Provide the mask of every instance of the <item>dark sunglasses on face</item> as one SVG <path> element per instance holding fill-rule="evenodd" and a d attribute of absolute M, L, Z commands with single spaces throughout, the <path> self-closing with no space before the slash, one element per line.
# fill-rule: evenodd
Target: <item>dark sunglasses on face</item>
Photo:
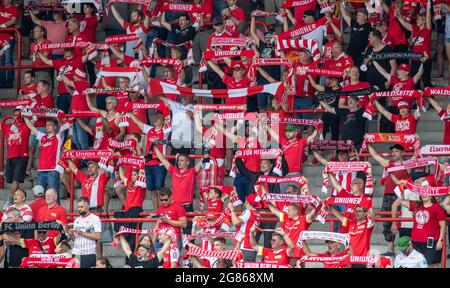
<path fill-rule="evenodd" d="M 45 234 L 48 232 L 46 231 L 37 231 L 38 234 Z"/>
<path fill-rule="evenodd" d="M 167 198 L 161 199 L 160 197 L 160 202 L 168 202 L 169 200 L 169 198 Z"/>

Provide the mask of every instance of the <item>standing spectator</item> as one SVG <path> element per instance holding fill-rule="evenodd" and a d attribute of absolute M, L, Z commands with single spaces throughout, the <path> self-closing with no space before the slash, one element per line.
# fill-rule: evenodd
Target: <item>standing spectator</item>
<path fill-rule="evenodd" d="M 17 268 L 20 266 L 22 259 L 28 255 L 28 250 L 24 248 L 20 245 L 17 245 L 5 239 L 4 242 L 5 249 L 4 254 L 4 268 Z M 24 222 L 22 218 L 19 210 L 12 208 L 6 214 L 6 218 L 3 222 L 9 223 L 13 222 L 15 223 L 20 222 Z M 18 237 L 22 237 L 26 235 L 21 235 Z"/>
<path fill-rule="evenodd" d="M 45 199 L 45 195 L 43 187 L 40 185 L 35 185 L 32 190 L 34 195 L 35 200 L 31 203 L 29 205 L 33 213 L 33 217 L 32 222 L 37 222 L 37 216 L 39 212 L 39 211 L 42 207 L 47 206 L 46 200 Z"/>
<path fill-rule="evenodd" d="M 363 53 L 367 46 L 369 33 L 373 29 L 368 21 L 368 11 L 364 8 L 357 10 L 356 20 L 352 18 L 347 9 L 343 1 L 341 4 L 341 10 L 342 16 L 344 20 L 351 29 L 350 38 L 347 49 L 347 52 L 352 58 L 354 60 L 355 66 L 359 67 L 363 61 Z"/>
<path fill-rule="evenodd" d="M 349 69 L 349 83 L 342 87 L 342 91 L 348 92 L 350 91 L 362 89 L 369 88 L 371 87 L 369 83 L 367 82 L 360 81 L 360 71 L 358 67 L 355 66 Z M 342 96 L 341 98 L 340 96 L 338 108 L 342 109 L 347 108 L 348 110 L 348 105 L 346 104 L 348 99 L 348 96 Z M 361 107 L 365 107 L 367 105 L 368 101 L 368 96 L 366 95 L 364 96 L 357 97 L 359 98 L 359 102 Z"/>
<path fill-rule="evenodd" d="M 32 10 L 29 10 L 30 16 L 34 24 L 44 27 L 46 32 L 46 39 L 52 43 L 64 43 L 67 35 L 67 28 L 66 23 L 64 20 L 65 15 L 63 11 L 54 10 L 52 14 L 53 21 L 46 21 L 38 19 Z M 52 59 L 58 59 L 63 57 L 64 49 L 53 49 Z M 34 52 L 34 50 L 31 51 Z"/>
<path fill-rule="evenodd" d="M 378 154 L 371 144 L 368 144 L 368 150 L 372 158 L 374 159 L 386 170 L 388 166 L 398 162 L 404 161 L 403 156 L 405 148 L 400 144 L 396 144 L 390 147 L 390 149 L 392 152 L 392 160 L 386 159 L 379 155 Z M 386 177 L 381 179 L 381 183 L 385 186 L 383 197 L 382 207 L 381 211 L 391 211 L 392 205 L 397 198 L 394 191 L 396 185 L 392 178 L 393 177 Z M 394 243 L 395 235 L 391 231 L 392 223 L 387 222 L 383 222 L 383 232 L 385 239 L 388 243 L 388 251 L 383 255 L 388 256 L 394 256 Z M 408 178 L 408 170 L 399 170 L 391 173 L 399 180 Z M 388 175 L 388 172 L 382 173 Z"/>
<path fill-rule="evenodd" d="M 156 211 L 156 215 L 160 215 L 156 227 L 157 229 L 170 228 L 174 230 L 179 243 L 181 243 L 181 229 L 187 228 L 187 223 L 186 212 L 184 208 L 179 203 L 175 202 L 172 196 L 172 191 L 168 188 L 164 187 L 158 191 L 160 205 Z M 178 186 L 173 185 L 174 188 Z M 181 247 L 181 245 L 178 246 Z"/>
<path fill-rule="evenodd" d="M 166 20 L 165 16 L 166 12 L 163 12 L 161 18 L 161 23 L 162 27 L 163 27 L 169 31 L 168 38 L 167 42 L 175 45 L 180 44 L 187 42 L 192 44 L 196 33 L 195 27 L 192 27 L 191 22 L 189 15 L 185 14 L 181 14 L 178 18 L 178 24 L 169 24 Z M 182 59 L 185 59 L 187 56 L 187 52 L 188 52 L 186 47 L 182 46 L 181 48 L 183 49 Z"/>
<path fill-rule="evenodd" d="M 25 199 L 26 201 L 27 196 L 26 192 L 20 189 L 17 189 L 14 194 L 14 204 L 10 206 L 5 210 L 6 212 L 13 208 L 18 210 L 19 211 L 24 222 L 31 222 L 33 218 L 33 212 L 29 205 L 25 204 Z M 2 220 L 3 221 L 7 220 L 6 219 L 6 214 L 4 214 Z"/>
<path fill-rule="evenodd" d="M 176 167 L 170 163 L 157 147 L 154 147 L 155 151 L 158 158 L 167 170 L 168 172 L 172 174 L 172 187 L 176 188 L 176 193 L 173 194 L 174 198 L 174 201 L 183 206 L 186 212 L 194 212 L 193 202 L 195 181 L 196 175 L 200 172 L 203 161 L 199 161 L 193 168 L 189 168 L 190 159 L 189 156 L 183 154 L 179 156 L 177 161 L 178 167 Z M 192 222 L 189 222 L 183 230 L 184 234 L 191 234 Z"/>
<path fill-rule="evenodd" d="M 37 83 L 37 91 L 36 89 L 37 95 L 33 98 L 36 102 L 36 107 L 49 108 L 55 108 L 55 102 L 53 97 L 50 91 L 50 84 L 47 80 L 42 80 Z M 28 152 L 29 156 L 26 169 L 26 175 L 30 176 L 34 160 L 35 150 L 38 143 L 37 136 L 33 134 L 29 137 L 28 147 L 29 145 Z M 43 132 L 41 133 L 46 133 L 46 120 L 42 118 L 38 118 L 38 119 L 34 124 L 38 131 Z"/>
<path fill-rule="evenodd" d="M 398 250 L 402 252 L 395 257 L 394 268 L 428 268 L 428 263 L 424 256 L 416 250 L 414 249 L 413 245 L 409 236 L 403 236 L 399 238 L 397 246 Z"/>
<path fill-rule="evenodd" d="M 367 119 L 363 116 L 364 110 L 360 106 L 359 100 L 357 96 L 353 96 L 348 98 L 348 109 L 337 109 L 329 105 L 323 101 L 319 101 L 321 105 L 327 112 L 335 114 L 340 117 L 338 118 L 341 120 L 342 126 L 341 140 L 350 140 L 354 143 L 356 151 L 359 151 L 362 145 L 363 140 L 367 130 L 367 124 L 366 126 Z"/>
<path fill-rule="evenodd" d="M 45 193 L 45 200 L 47 203 L 47 205 L 42 207 L 39 211 L 36 220 L 37 222 L 52 221 L 59 221 L 63 226 L 65 230 L 68 223 L 68 220 L 65 208 L 64 208 L 57 203 L 57 192 L 54 188 L 49 188 Z M 57 236 L 59 232 L 55 231 L 49 231 L 48 236 Z"/>
<path fill-rule="evenodd" d="M 0 28 L 14 28 L 17 21 L 19 17 L 19 8 L 12 4 L 12 0 L 2 0 L 0 7 Z M 0 66 L 14 66 L 13 59 L 15 40 L 15 32 L 2 32 L 0 35 L 0 41 L 7 41 L 10 47 L 5 51 L 5 54 L 0 56 Z M 13 88 L 15 70 L 0 69 L 0 88 Z"/>
<path fill-rule="evenodd" d="M 58 123 L 56 119 L 46 119 L 46 133 L 39 131 L 28 118 L 25 118 L 25 122 L 31 131 L 36 137 L 39 142 L 40 148 L 40 152 L 38 168 L 38 184 L 43 186 L 45 188 L 43 189 L 54 188 L 58 194 L 60 184 L 59 179 L 60 178 L 59 174 L 55 169 L 59 159 L 63 142 L 63 132 L 68 129 L 70 125 L 63 125 L 57 133 Z"/>
<path fill-rule="evenodd" d="M 124 19 L 117 10 L 114 3 L 111 6 L 111 10 L 115 18 L 122 28 L 126 30 L 126 34 L 138 34 L 141 38 L 142 44 L 145 48 L 146 43 L 147 35 L 150 25 L 150 17 L 144 14 L 142 10 L 135 10 L 131 12 L 130 17 L 130 22 L 125 21 Z M 134 57 L 138 46 L 138 40 L 126 42 L 125 47 L 125 55 Z"/>
<path fill-rule="evenodd" d="M 307 76 L 307 70 L 316 66 L 312 60 L 312 56 L 309 50 L 304 49 L 299 52 L 299 56 L 300 60 L 295 67 L 296 68 L 295 73 L 296 73 L 295 78 L 296 92 L 294 100 L 294 108 L 295 110 L 299 109 L 304 110 L 302 109 L 312 110 L 314 106 L 314 89 Z M 299 113 L 298 116 L 299 119 L 313 119 L 313 112 L 307 112 L 305 113 Z M 312 134 L 312 127 L 308 127 L 308 134 Z M 315 77 L 313 75 L 313 80 Z"/>
<path fill-rule="evenodd" d="M 8 203 L 12 204 L 12 198 L 16 190 L 19 189 L 19 183 L 23 183 L 26 175 L 26 166 L 28 161 L 29 153 L 28 144 L 30 136 L 30 130 L 23 120 L 23 118 L 19 116 L 20 112 L 20 109 L 15 109 L 13 113 L 14 122 L 10 124 L 2 124 L 2 131 L 6 140 L 7 146 L 7 158 L 5 170 L 6 170 L 6 182 L 11 184 L 10 191 L 10 196 L 8 200 Z"/>
<path fill-rule="evenodd" d="M 100 21 L 101 17 L 98 12 L 94 4 L 90 3 L 82 3 L 82 13 L 84 14 L 74 16 L 80 21 L 80 32 L 82 32 L 86 35 L 87 41 L 93 43 L 97 43 L 96 37 L 96 33 L 98 22 Z"/>
<path fill-rule="evenodd" d="M 418 15 L 416 21 L 416 25 L 414 26 L 410 23 L 405 20 L 399 8 L 396 11 L 396 15 L 398 20 L 403 27 L 407 30 L 411 32 L 411 36 L 412 42 L 411 46 L 412 52 L 417 53 L 423 53 L 429 57 L 430 57 L 431 53 L 430 49 L 431 43 L 432 26 L 431 13 L 431 3 L 429 0 L 426 5 L 426 13 Z M 432 62 L 429 58 L 427 61 L 423 62 L 424 73 L 422 78 L 422 82 L 424 87 L 428 87 L 432 86 L 431 83 Z M 417 60 L 411 60 L 411 73 L 416 74 L 422 62 Z"/>
<path fill-rule="evenodd" d="M 132 268 L 158 268 L 163 262 L 165 252 L 167 251 L 171 242 L 168 238 L 163 247 L 160 250 L 156 252 L 155 247 L 151 244 L 150 246 L 143 244 L 139 244 L 136 255 L 131 248 L 124 235 L 120 235 L 120 241 L 122 248 L 127 256 L 130 260 L 128 265 Z"/>
<path fill-rule="evenodd" d="M 441 261 L 441 255 L 446 229 L 446 216 L 444 211 L 434 196 L 426 196 L 420 195 L 420 201 L 400 200 L 402 206 L 409 208 L 413 213 L 414 225 L 411 234 L 411 239 L 414 247 L 419 253 L 423 254 L 430 268 L 438 268 Z"/>
<path fill-rule="evenodd" d="M 408 102 L 403 101 L 399 102 L 397 106 L 399 111 L 399 115 L 388 112 L 376 99 L 374 102 L 377 109 L 387 120 L 391 121 L 394 125 L 396 134 L 415 134 L 416 132 L 417 123 L 419 119 L 420 115 L 420 108 L 418 107 L 414 113 L 415 114 L 411 114 L 411 109 Z M 381 122 L 380 124 L 380 132 L 381 130 Z M 412 148 L 407 146 L 407 149 Z"/>
<path fill-rule="evenodd" d="M 170 242 L 169 248 L 167 250 L 164 254 L 164 256 L 162 268 L 177 268 L 179 267 L 181 263 L 180 258 L 180 251 L 177 244 L 177 238 L 173 229 L 171 228 L 165 228 L 163 229 L 159 229 L 158 235 L 158 239 L 160 243 L 165 243 Z"/>
<path fill-rule="evenodd" d="M 20 100 L 25 100 L 34 98 L 37 94 L 37 85 L 35 82 L 36 76 L 33 70 L 27 70 L 24 74 L 23 79 L 23 83 L 24 85 L 20 88 L 18 98 Z"/>
<path fill-rule="evenodd" d="M 73 228 L 68 230 L 71 240 L 74 240 L 74 244 L 72 253 L 77 257 L 80 263 L 80 268 L 93 268 L 96 264 L 96 251 L 97 241 L 100 240 L 102 231 L 100 218 L 97 215 L 90 213 L 89 199 L 85 197 L 81 197 L 78 201 L 78 209 L 80 216 L 75 219 Z"/>

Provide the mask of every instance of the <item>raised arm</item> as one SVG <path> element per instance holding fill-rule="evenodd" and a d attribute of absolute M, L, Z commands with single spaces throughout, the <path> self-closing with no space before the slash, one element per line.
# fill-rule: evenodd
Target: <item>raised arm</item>
<path fill-rule="evenodd" d="M 223 80 L 223 79 L 225 75 L 225 74 L 219 66 L 212 62 L 213 61 L 208 60 L 207 63 L 215 73 L 217 73 L 219 77 Z"/>
<path fill-rule="evenodd" d="M 116 20 L 117 20 L 121 27 L 123 27 L 125 22 L 125 21 L 118 11 L 116 9 L 114 6 L 114 4 L 111 5 L 111 10 Z"/>
<path fill-rule="evenodd" d="M 388 160 L 384 158 L 379 155 L 378 155 L 377 151 L 373 148 L 372 144 L 368 143 L 367 148 L 368 146 L 369 155 L 370 153 L 371 157 L 375 159 L 381 166 L 386 167 L 389 165 L 389 160 Z"/>
<path fill-rule="evenodd" d="M 395 13 L 397 17 L 397 19 L 402 26 L 409 31 L 412 32 L 412 28 L 413 29 L 411 24 L 405 20 L 399 10 L 398 8 Z"/>
<path fill-rule="evenodd" d="M 271 202 L 267 202 L 267 204 L 269 208 L 269 209 L 276 217 L 280 219 L 281 217 L 282 212 Z"/>
<path fill-rule="evenodd" d="M 434 99 L 430 97 L 428 97 L 429 102 L 436 111 L 438 113 L 440 113 L 443 109 L 438 102 Z"/>
<path fill-rule="evenodd" d="M 168 168 L 172 165 L 170 163 L 166 158 L 160 151 L 156 145 L 154 148 L 154 150 L 156 153 L 158 158 L 167 170 L 168 169 L 170 169 Z"/>
<path fill-rule="evenodd" d="M 345 2 L 343 0 L 341 3 L 341 14 L 344 20 L 347 24 L 349 26 L 351 26 L 351 17 L 345 6 Z"/>
<path fill-rule="evenodd" d="M 376 99 L 374 102 L 374 103 L 379 112 L 390 121 L 392 122 L 392 113 L 391 113 L 384 108 Z"/>
<path fill-rule="evenodd" d="M 376 60 L 372 60 L 372 62 L 375 67 L 380 74 L 388 81 L 390 81 L 391 75 L 391 74 L 386 71 Z"/>
<path fill-rule="evenodd" d="M 76 166 L 72 160 L 73 159 L 67 159 L 67 162 L 70 170 L 75 174 L 77 174 L 78 171 L 78 167 Z"/>
<path fill-rule="evenodd" d="M 127 115 L 129 117 L 134 121 L 139 128 L 140 129 L 143 131 L 144 130 L 144 126 L 145 124 L 137 118 L 135 114 L 131 112 L 128 112 Z"/>
<path fill-rule="evenodd" d="M 257 70 L 261 76 L 265 79 L 270 83 L 273 83 L 278 82 L 268 74 L 265 70 L 260 67 L 257 67 Z"/>
<path fill-rule="evenodd" d="M 121 52 L 116 48 L 112 45 L 108 45 L 109 48 L 114 55 L 119 59 L 123 61 L 124 61 L 124 53 Z"/>
<path fill-rule="evenodd" d="M 320 163 L 324 166 L 327 166 L 329 162 L 329 161 L 324 158 L 321 154 L 316 151 L 313 151 L 313 154 L 314 156 L 319 162 Z"/>
<path fill-rule="evenodd" d="M 320 105 L 328 112 L 330 113 L 337 114 L 337 113 L 336 109 L 323 101 L 319 101 Z"/>
<path fill-rule="evenodd" d="M 423 75 L 424 71 L 423 67 L 423 63 L 422 62 L 417 73 L 415 74 L 413 78 L 414 84 L 417 84 L 420 80 Z"/>
<path fill-rule="evenodd" d="M 343 189 L 342 185 L 340 183 L 336 178 L 334 174 L 330 172 L 331 173 L 327 173 L 331 183 L 334 188 L 339 192 L 341 192 Z"/>
<path fill-rule="evenodd" d="M 236 212 L 234 211 L 234 207 L 232 203 L 228 203 L 228 208 L 230 209 L 231 213 L 231 218 L 233 225 L 238 226 L 236 225 L 241 225 L 243 222 L 243 220 L 237 216 Z"/>
<path fill-rule="evenodd" d="M 32 9 L 27 10 L 29 11 L 29 14 L 34 24 L 41 26 L 42 26 L 42 21 L 39 19 L 38 18 L 34 13 Z"/>
<path fill-rule="evenodd" d="M 250 35 L 253 41 L 255 41 L 256 46 L 260 47 L 259 46 L 259 42 L 260 40 L 257 34 L 256 27 L 256 18 L 252 12 L 250 26 Z"/>
<path fill-rule="evenodd" d="M 39 132 L 35 126 L 33 124 L 28 118 L 24 117 L 24 120 L 27 126 L 34 135 L 37 136 Z"/>
<path fill-rule="evenodd" d="M 334 207 L 333 206 L 329 206 L 329 208 L 331 211 L 333 215 L 335 215 L 336 218 L 342 223 L 344 222 L 344 218 L 340 212 Z"/>
<path fill-rule="evenodd" d="M 37 54 L 41 61 L 45 63 L 46 65 L 54 67 L 53 66 L 53 61 L 49 59 L 40 52 L 37 52 Z"/>
<path fill-rule="evenodd" d="M 315 90 L 318 91 L 322 92 L 325 91 L 325 87 L 321 85 L 318 84 L 310 74 L 307 74 L 308 80 L 309 78 L 310 83 Z"/>
<path fill-rule="evenodd" d="M 302 248 L 305 254 L 305 255 L 310 256 L 315 256 L 318 254 L 313 253 L 310 249 L 306 241 L 303 240 L 302 243 Z"/>
<path fill-rule="evenodd" d="M 427 30 L 431 30 L 432 28 L 431 10 L 431 2 L 430 0 L 427 2 L 426 13 L 426 28 Z"/>
<path fill-rule="evenodd" d="M 163 12 L 161 16 L 161 21 L 160 19 L 161 26 L 162 26 L 169 31 L 173 31 L 171 29 L 171 25 L 166 21 L 165 12 Z"/>
<path fill-rule="evenodd" d="M 97 113 L 101 114 L 102 117 L 106 117 L 107 113 L 107 111 L 96 108 L 93 104 L 88 94 L 86 92 L 85 97 L 86 95 L 86 101 L 88 106 L 91 111 Z"/>
<path fill-rule="evenodd" d="M 123 234 L 119 236 L 120 242 L 123 250 L 127 256 L 128 257 L 133 253 L 126 239 L 125 240 L 125 236 Z"/>

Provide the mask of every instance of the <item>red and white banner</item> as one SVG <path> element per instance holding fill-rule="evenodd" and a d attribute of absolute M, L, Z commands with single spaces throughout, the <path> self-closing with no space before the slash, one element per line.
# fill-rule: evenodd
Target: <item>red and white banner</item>
<path fill-rule="evenodd" d="M 300 6 L 311 5 L 311 4 L 316 2 L 316 0 L 287 0 L 283 3 L 282 8 L 288 8 L 286 9 L 298 7 Z"/>
<path fill-rule="evenodd" d="M 73 262 L 73 258 L 69 258 L 64 255 L 57 255 L 60 257 L 47 257 L 52 254 L 40 254 L 39 256 L 35 255 L 28 257 L 23 258 L 20 267 L 27 267 L 32 268 L 36 267 L 41 268 L 73 268 L 74 263 Z"/>
<path fill-rule="evenodd" d="M 171 58 L 145 58 L 141 60 L 141 64 L 145 65 L 147 67 L 154 64 L 167 65 L 172 65 L 177 67 L 178 69 L 181 68 L 182 64 L 181 60 L 179 60 Z"/>
<path fill-rule="evenodd" d="M 273 264 L 257 262 L 236 262 L 234 268 L 293 268 L 289 265 L 285 265 Z"/>
<path fill-rule="evenodd" d="M 259 10 L 253 10 L 251 14 L 253 18 L 254 17 L 259 17 L 272 16 L 276 16 L 279 14 L 275 12 L 270 12 Z"/>
<path fill-rule="evenodd" d="M 109 45 L 116 44 L 133 41 L 137 41 L 141 40 L 141 37 L 137 34 L 120 34 L 118 35 L 110 36 L 105 38 L 105 44 Z"/>
<path fill-rule="evenodd" d="M 403 186 L 412 192 L 424 196 L 441 196 L 450 194 L 450 186 L 440 187 L 433 187 L 429 186 L 421 187 L 417 186 L 412 183 L 408 182 L 406 182 Z"/>
<path fill-rule="evenodd" d="M 278 40 L 276 44 L 276 49 L 277 51 L 290 49 L 306 49 L 310 51 L 313 61 L 313 63 L 319 63 L 321 55 L 320 54 L 320 48 L 318 45 L 317 41 L 309 39 L 280 39 L 280 35 L 285 34 L 283 33 L 278 36 Z M 312 25 L 314 24 L 309 24 Z"/>
<path fill-rule="evenodd" d="M 368 209 L 372 208 L 373 204 L 372 199 L 368 197 L 329 197 L 325 202 L 326 205 L 351 205 L 360 206 L 365 208 Z"/>
<path fill-rule="evenodd" d="M 428 87 L 424 89 L 423 95 L 426 96 L 450 96 L 450 87 L 445 87 L 447 88 L 441 87 Z"/>
<path fill-rule="evenodd" d="M 238 46 L 242 47 L 246 45 L 248 41 L 244 38 L 226 37 L 214 37 L 211 42 L 211 47 L 220 46 Z"/>
<path fill-rule="evenodd" d="M 193 96 L 211 98 L 231 98 L 244 97 L 253 95 L 261 93 L 267 93 L 273 95 L 277 97 L 281 97 L 284 92 L 284 87 L 283 82 L 278 82 L 270 84 L 263 85 L 259 85 L 251 87 L 238 89 L 215 89 L 211 90 L 195 89 L 187 87 L 183 87 L 167 83 L 151 78 L 150 77 L 149 94 L 154 95 L 173 94 L 185 96 Z"/>
<path fill-rule="evenodd" d="M 236 111 L 244 111 L 248 108 L 247 107 L 246 105 L 237 105 L 219 104 L 196 104 L 198 105 L 194 105 L 194 110 L 211 111 L 219 110 Z"/>
<path fill-rule="evenodd" d="M 252 58 L 256 55 L 254 50 L 229 50 L 219 51 L 213 50 L 215 51 L 208 50 L 210 51 L 205 51 L 203 54 L 203 58 L 204 60 L 211 59 L 215 59 L 225 57 L 240 57 L 244 56 L 245 57 Z"/>
<path fill-rule="evenodd" d="M 385 133 L 365 133 L 364 140 L 360 152 L 361 153 L 367 150 L 367 143 L 393 143 L 403 145 L 411 145 L 416 152 L 420 152 L 420 140 L 418 136 L 414 134 L 407 134 Z"/>
<path fill-rule="evenodd" d="M 343 265 L 363 264 L 364 265 L 374 265 L 379 266 L 385 268 L 392 268 L 392 261 L 390 257 L 382 256 L 383 257 L 369 256 L 356 256 L 350 255 L 343 261 Z"/>
<path fill-rule="evenodd" d="M 311 239 L 327 240 L 341 243 L 342 244 L 347 248 L 349 246 L 350 242 L 350 235 L 347 233 L 337 233 L 333 232 L 317 231 L 302 231 L 299 238 L 297 243 L 302 241 L 313 240 Z"/>
<path fill-rule="evenodd" d="M 30 99 L 28 100 L 6 100 L 0 101 L 0 107 L 7 107 L 24 106 L 32 106 L 33 103 L 37 103 L 36 102 Z"/>
<path fill-rule="evenodd" d="M 345 74 L 344 75 L 344 70 L 335 69 L 319 68 L 315 68 L 309 67 L 306 72 L 307 74 L 323 76 L 328 77 L 332 77 L 343 78 Z"/>
<path fill-rule="evenodd" d="M 170 2 L 165 2 L 161 8 L 161 12 L 167 11 L 176 12 L 184 12 L 201 13 L 201 6 L 196 4 L 173 3 Z"/>
<path fill-rule="evenodd" d="M 144 169 L 145 165 L 145 159 L 141 157 L 135 157 L 129 156 L 127 157 L 123 157 L 119 158 L 117 162 L 116 167 L 126 166 L 130 166 L 141 170 Z"/>
<path fill-rule="evenodd" d="M 66 116 L 63 111 L 56 108 L 36 107 L 30 108 L 32 107 L 23 107 L 21 111 L 21 115 L 24 116 L 29 117 L 48 118 L 66 118 Z"/>
<path fill-rule="evenodd" d="M 387 167 L 386 168 L 389 173 L 397 171 L 405 170 L 410 169 L 427 166 L 432 165 L 438 166 L 439 164 L 438 160 L 434 157 L 426 157 L 422 158 L 410 159 L 409 160 L 392 163 Z"/>
<path fill-rule="evenodd" d="M 238 250 L 214 251 L 202 249 L 197 247 L 190 247 L 186 252 L 185 256 L 195 256 L 210 257 L 214 257 L 222 259 L 227 259 L 235 261 L 238 261 L 241 257 L 242 259 L 242 251 Z"/>
<path fill-rule="evenodd" d="M 424 145 L 420 150 L 420 154 L 423 155 L 442 156 L 450 156 L 450 145 Z"/>
<path fill-rule="evenodd" d="M 123 107 L 123 112 L 137 110 L 143 110 L 156 109 L 160 109 L 161 105 L 162 104 L 156 103 L 143 103 L 131 102 L 127 101 Z"/>
<path fill-rule="evenodd" d="M 303 25 L 297 28 L 295 28 L 286 32 L 281 33 L 277 35 L 278 41 L 285 39 L 294 38 L 298 38 L 309 33 L 313 31 L 319 27 L 325 25 L 327 20 L 326 21 L 326 17 L 324 17 L 320 19 L 314 22 L 314 23 Z"/>
<path fill-rule="evenodd" d="M 367 173 L 368 169 L 371 168 L 371 164 L 368 162 L 362 162 L 353 161 L 349 162 L 329 162 L 327 166 L 325 166 L 323 173 L 322 192 L 327 194 L 328 190 L 328 185 L 329 181 L 327 173 L 344 172 L 359 172 L 361 171 Z M 367 177 L 366 181 L 365 190 L 365 194 L 373 194 L 373 178 Z"/>
<path fill-rule="evenodd" d="M 348 257 L 347 255 L 343 256 L 331 256 L 327 257 L 321 256 L 311 256 L 303 255 L 300 259 L 301 262 L 306 262 L 304 263 L 313 262 L 325 263 L 330 262 L 343 262 Z"/>
<path fill-rule="evenodd" d="M 38 45 L 37 48 L 39 50 L 50 50 L 59 49 L 74 48 L 78 48 L 85 49 L 90 44 L 89 42 L 81 41 L 80 42 L 70 43 L 58 43 L 42 44 Z"/>
<path fill-rule="evenodd" d="M 94 160 L 95 159 L 99 159 L 103 157 L 108 158 L 112 157 L 112 154 L 110 150 L 70 150 L 65 152 L 64 152 L 61 157 L 63 159 L 90 159 Z"/>
<path fill-rule="evenodd" d="M 114 236 L 115 237 L 117 237 L 123 234 L 155 234 L 159 232 L 155 229 L 150 229 L 144 230 L 128 228 L 123 226 L 121 226 L 119 230 Z"/>
<path fill-rule="evenodd" d="M 236 232 L 218 232 L 214 233 L 203 233 L 192 235 L 185 235 L 185 237 L 184 237 L 187 241 L 191 241 L 196 239 L 207 238 L 211 238 L 213 239 L 218 237 L 225 238 L 233 238 L 233 240 L 236 236 Z"/>
<path fill-rule="evenodd" d="M 134 139 L 130 140 L 123 141 L 121 142 L 116 140 L 112 138 L 109 138 L 108 141 L 108 147 L 113 149 L 124 150 L 134 150 L 136 146 L 136 142 Z"/>

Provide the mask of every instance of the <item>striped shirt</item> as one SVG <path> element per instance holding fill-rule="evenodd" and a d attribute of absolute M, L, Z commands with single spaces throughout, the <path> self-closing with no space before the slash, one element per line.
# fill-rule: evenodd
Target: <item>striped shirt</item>
<path fill-rule="evenodd" d="M 101 227 L 101 221 L 99 217 L 93 214 L 90 214 L 84 217 L 80 216 L 75 219 L 74 225 L 74 229 L 79 229 L 84 232 L 91 233 L 102 232 Z M 74 255 L 89 255 L 96 254 L 96 241 L 83 236 L 77 234 L 74 241 L 73 252 Z"/>
<path fill-rule="evenodd" d="M 33 212 L 30 206 L 26 204 L 23 205 L 21 209 L 17 208 L 14 204 L 9 206 L 8 207 L 2 217 L 2 221 L 4 221 L 7 219 L 7 215 L 6 214 L 10 209 L 14 208 L 18 210 L 19 210 L 21 216 L 25 223 L 26 222 L 31 222 L 33 218 Z"/>

